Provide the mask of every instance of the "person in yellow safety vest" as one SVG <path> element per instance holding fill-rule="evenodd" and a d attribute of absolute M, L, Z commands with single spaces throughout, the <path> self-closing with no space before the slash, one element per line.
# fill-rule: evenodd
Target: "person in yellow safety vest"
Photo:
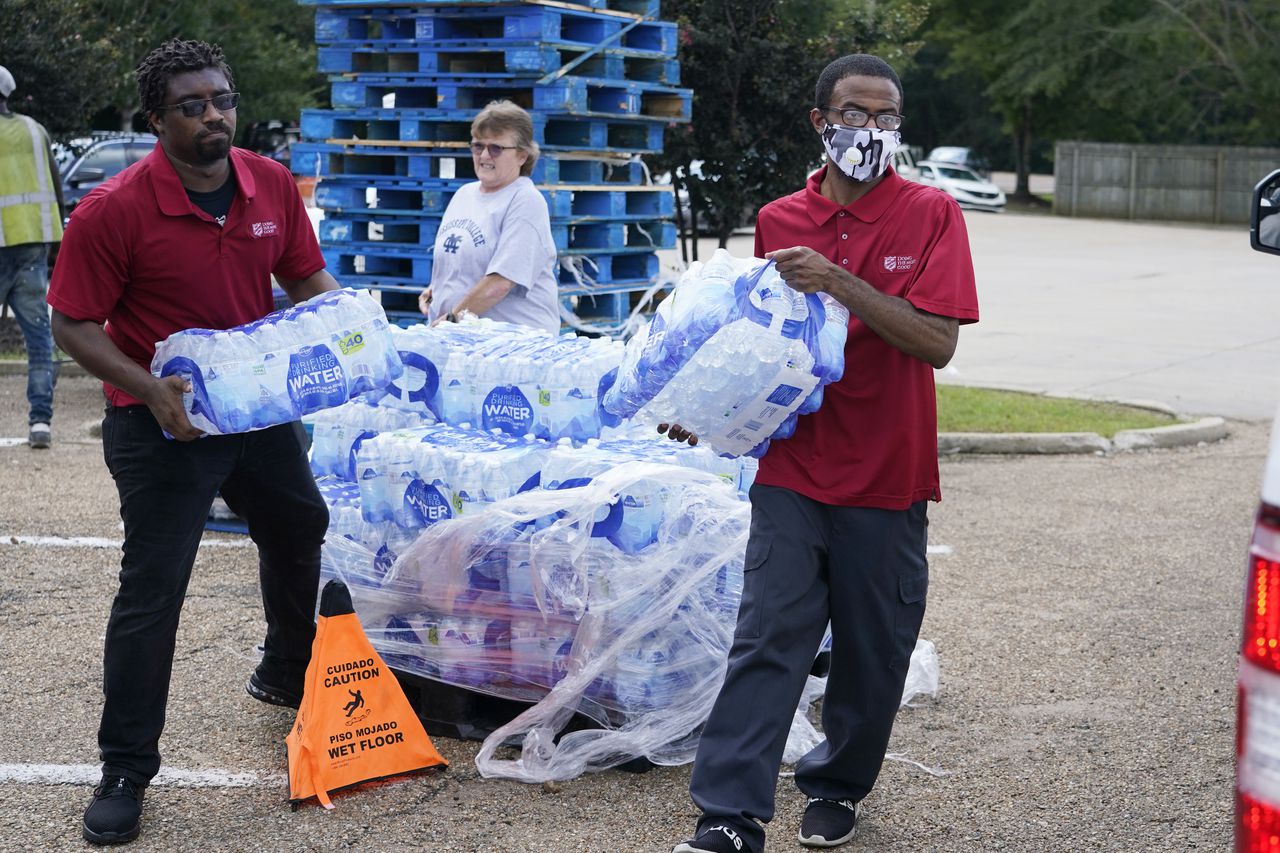
<path fill-rule="evenodd" d="M 50 251 L 62 240 L 63 204 L 60 180 L 46 130 L 30 117 L 12 112 L 8 100 L 17 85 L 11 73 L 0 65 L 0 304 L 7 304 L 23 333 L 28 359 L 29 444 L 33 449 L 50 447 L 53 395 L 58 371 L 53 360 L 53 342 L 46 300 Z"/>

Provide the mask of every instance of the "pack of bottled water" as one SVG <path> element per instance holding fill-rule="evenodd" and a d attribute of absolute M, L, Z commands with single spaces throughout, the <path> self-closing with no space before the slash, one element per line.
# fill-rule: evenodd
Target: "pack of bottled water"
<path fill-rule="evenodd" d="M 548 454 L 543 465 L 541 483 L 544 489 L 562 489 L 585 485 L 601 474 L 627 462 L 646 462 L 694 469 L 713 474 L 735 490 L 742 487 L 743 465 L 736 459 L 721 458 L 706 447 L 692 447 L 665 439 L 651 431 L 645 431 L 643 438 L 635 435 L 589 442 L 583 447 L 577 448 L 562 443 Z M 599 517 L 593 520 L 592 536 L 606 540 L 625 553 L 634 554 L 656 543 L 660 526 L 670 510 L 671 491 L 660 478 L 634 480 L 631 490 L 620 494 L 615 502 L 601 509 Z"/>
<path fill-rule="evenodd" d="M 693 263 L 655 313 L 648 327 L 628 343 L 617 380 L 605 395 L 604 408 L 616 417 L 681 424 L 721 454 L 762 456 L 771 438 L 787 438 L 794 432 L 796 416 L 814 411 L 821 405 L 822 387 L 842 377 L 849 312 L 829 297 L 800 294 L 785 284 L 770 261 L 734 258 L 721 248 L 705 263 Z"/>
<path fill-rule="evenodd" d="M 356 453 L 355 472 L 360 491 L 362 515 L 367 522 L 391 522 L 404 529 L 419 530 L 443 520 L 482 509 L 484 505 L 539 486 L 543 459 L 552 445 L 529 437 L 514 437 L 497 430 L 486 432 L 438 424 L 421 428 L 383 432 L 363 442 Z"/>
<path fill-rule="evenodd" d="M 312 470 L 316 477 L 332 476 L 349 481 L 356 481 L 355 466 L 356 455 L 363 442 L 382 432 L 424 427 L 436 423 L 435 417 L 428 411 L 419 411 L 377 406 L 360 397 L 336 407 L 304 416 L 302 421 L 311 427 L 312 440 L 310 458 Z"/>
<path fill-rule="evenodd" d="M 383 388 L 403 372 L 382 307 L 365 291 L 341 289 L 326 292 L 249 324 L 226 330 L 191 329 L 176 333 L 158 345 L 151 367 L 155 376 L 179 375 L 190 380 L 193 389 L 183 399 L 192 426 L 212 435 L 250 431 L 296 420 L 304 415 L 340 405 L 355 396 Z"/>
<path fill-rule="evenodd" d="M 622 356 L 622 344 L 608 339 L 582 337 L 569 333 L 558 336 L 542 330 L 484 319 L 468 318 L 460 322 L 393 330 L 394 344 L 407 370 L 387 388 L 378 405 L 430 411 L 443 422 L 455 425 L 469 425 L 484 430 L 498 429 L 514 436 L 528 435 L 552 441 L 565 437 L 578 441 L 600 436 L 602 427 L 618 422 L 600 408 L 600 397 L 615 379 Z"/>

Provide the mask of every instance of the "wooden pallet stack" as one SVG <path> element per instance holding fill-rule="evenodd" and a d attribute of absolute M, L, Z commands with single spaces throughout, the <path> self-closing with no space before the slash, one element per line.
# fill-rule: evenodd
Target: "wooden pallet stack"
<path fill-rule="evenodd" d="M 651 184 L 639 156 L 661 151 L 665 126 L 690 119 L 691 90 L 680 88 L 676 24 L 656 20 L 659 0 L 587 0 L 580 4 L 543 0 L 453 3 L 421 0 L 374 6 L 366 0 L 299 0 L 315 7 L 319 70 L 330 75 L 332 110 L 304 110 L 301 119 L 302 141 L 292 148 L 292 169 L 296 174 L 319 177 L 315 202 L 325 210 L 320 242 L 330 268 L 343 283 L 379 291 L 389 317 L 404 324 L 419 321 L 416 296 L 430 281 L 434 239 L 450 195 L 475 176 L 469 150 L 471 118 L 490 101 L 506 97 L 530 111 L 542 155 L 531 177 L 548 202 L 559 259 L 561 299 L 583 322 L 613 332 L 624 325 L 636 295 L 655 283 L 659 270 L 657 250 L 675 247 L 674 200 L 670 187 Z"/>

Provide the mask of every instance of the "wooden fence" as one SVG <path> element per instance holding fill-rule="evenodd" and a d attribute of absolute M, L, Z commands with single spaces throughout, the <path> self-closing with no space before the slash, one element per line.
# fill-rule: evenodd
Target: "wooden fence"
<path fill-rule="evenodd" d="M 1120 219 L 1193 221 L 1217 223 L 1248 223 L 1253 186 L 1280 164 L 1280 148 L 1155 145 L 1140 145 L 1063 141 L 1056 144 L 1054 210 L 1058 215 Z"/>

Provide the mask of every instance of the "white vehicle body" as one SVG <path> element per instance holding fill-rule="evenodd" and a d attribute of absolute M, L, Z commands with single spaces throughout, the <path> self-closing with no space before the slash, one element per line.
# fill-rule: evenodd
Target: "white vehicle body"
<path fill-rule="evenodd" d="M 994 183 L 981 177 L 968 167 L 952 164 L 925 160 L 916 163 L 918 174 L 914 179 L 921 183 L 937 187 L 950 195 L 964 208 L 1001 212 L 1005 208 L 1006 194 Z"/>
<path fill-rule="evenodd" d="M 1276 413 L 1247 564 L 1238 682 L 1235 850 L 1239 851 L 1271 851 L 1280 849 L 1280 411 Z M 1280 243 L 1259 241 L 1260 222 L 1280 215 L 1275 209 L 1275 200 L 1280 197 L 1280 169 L 1256 185 L 1251 225 L 1251 246 L 1256 250 L 1280 255 Z M 1271 230 L 1270 223 L 1263 231 L 1264 235 Z"/>

